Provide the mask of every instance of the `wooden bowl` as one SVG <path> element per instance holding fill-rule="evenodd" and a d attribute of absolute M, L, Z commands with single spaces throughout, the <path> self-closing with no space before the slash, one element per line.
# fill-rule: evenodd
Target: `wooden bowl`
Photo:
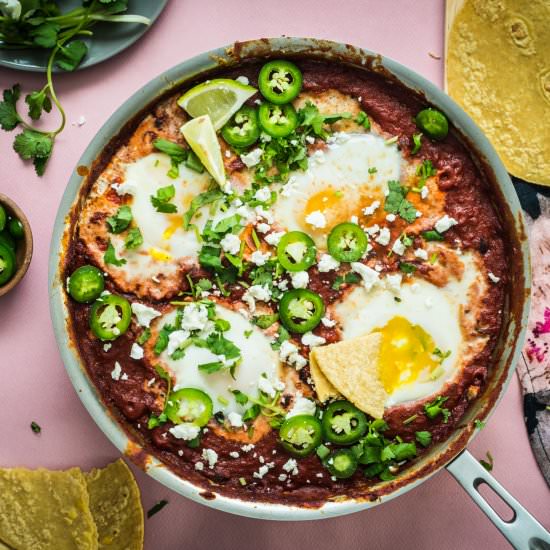
<path fill-rule="evenodd" d="M 24 229 L 24 238 L 17 241 L 16 260 L 16 271 L 12 278 L 4 285 L 0 287 L 0 297 L 8 293 L 19 283 L 26 273 L 31 261 L 33 249 L 33 239 L 30 225 L 25 215 L 15 202 L 4 194 L 0 193 L 0 203 L 5 209 L 8 215 L 15 217 L 21 221 Z"/>

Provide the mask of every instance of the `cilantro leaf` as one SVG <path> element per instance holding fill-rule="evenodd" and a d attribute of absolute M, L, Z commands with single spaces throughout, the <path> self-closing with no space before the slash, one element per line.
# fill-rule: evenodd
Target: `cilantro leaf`
<path fill-rule="evenodd" d="M 328 138 L 329 134 L 324 127 L 327 124 L 332 124 L 343 118 L 351 118 L 350 113 L 322 115 L 316 105 L 309 101 L 307 101 L 304 107 L 298 111 L 299 123 L 299 127 L 307 129 L 310 127 L 314 134 L 324 140 Z"/>
<path fill-rule="evenodd" d="M 39 119 L 43 111 L 49 113 L 52 108 L 52 103 L 44 88 L 43 90 L 35 91 L 25 97 L 25 101 L 29 107 L 28 113 L 30 118 L 34 120 Z"/>
<path fill-rule="evenodd" d="M 30 425 L 32 431 L 37 434 L 41 433 L 41 426 L 39 425 L 34 421 L 32 421 Z"/>
<path fill-rule="evenodd" d="M 253 323 L 262 329 L 266 329 L 273 325 L 274 323 L 278 321 L 279 317 L 280 316 L 276 313 L 269 315 L 268 314 L 255 317 L 252 319 Z"/>
<path fill-rule="evenodd" d="M 261 412 L 261 408 L 259 404 L 254 404 L 243 413 L 242 419 L 244 422 L 251 421 L 255 419 L 259 416 Z"/>
<path fill-rule="evenodd" d="M 406 199 L 403 199 L 399 207 L 398 212 L 401 218 L 402 218 L 409 223 L 413 223 L 416 219 L 416 209 L 412 203 Z"/>
<path fill-rule="evenodd" d="M 353 284 L 360 283 L 361 279 L 360 275 L 354 272 L 349 272 L 345 274 L 337 276 L 332 286 L 332 290 L 339 290 L 343 284 Z"/>
<path fill-rule="evenodd" d="M 20 84 L 16 84 L 10 89 L 5 89 L 3 92 L 3 100 L 0 104 L 0 126 L 3 130 L 10 131 L 14 129 L 22 120 L 17 112 L 16 104 L 20 96 Z"/>
<path fill-rule="evenodd" d="M 125 259 L 119 259 L 116 257 L 116 253 L 115 249 L 110 240 L 109 241 L 107 248 L 104 254 L 104 261 L 106 265 L 114 265 L 119 267 L 127 263 Z"/>
<path fill-rule="evenodd" d="M 199 364 L 198 366 L 198 370 L 201 371 L 205 372 L 208 374 L 212 374 L 221 370 L 225 367 L 224 363 L 221 361 L 216 361 L 218 362 L 214 362 Z"/>
<path fill-rule="evenodd" d="M 127 236 L 125 240 L 125 248 L 129 249 L 133 249 L 137 248 L 143 244 L 143 237 L 139 228 L 135 227 L 129 231 Z"/>
<path fill-rule="evenodd" d="M 51 22 L 44 22 L 30 31 L 30 37 L 32 38 L 35 45 L 40 47 L 49 49 L 56 46 L 60 26 Z"/>
<path fill-rule="evenodd" d="M 136 340 L 139 345 L 143 345 L 144 344 L 148 341 L 151 336 L 151 330 L 148 326 L 140 335 Z"/>
<path fill-rule="evenodd" d="M 249 400 L 248 396 L 239 390 L 232 390 L 233 395 L 235 396 L 235 401 L 238 403 L 236 404 L 245 405 L 248 401 Z"/>
<path fill-rule="evenodd" d="M 442 241 L 444 240 L 444 236 L 439 233 L 438 231 L 434 230 L 429 230 L 422 233 L 422 237 L 427 241 Z"/>
<path fill-rule="evenodd" d="M 282 343 L 290 339 L 290 335 L 288 331 L 286 330 L 284 326 L 280 325 L 282 326 L 279 326 L 278 335 L 275 341 L 271 343 L 271 345 L 272 349 L 276 350 L 280 349 Z"/>
<path fill-rule="evenodd" d="M 226 338 L 220 333 L 212 333 L 206 338 L 206 343 L 209 350 L 216 355 L 224 355 L 228 360 L 232 359 L 236 359 L 240 357 L 241 353 L 240 349 L 231 341 Z"/>
<path fill-rule="evenodd" d="M 175 194 L 175 189 L 174 185 L 169 185 L 157 189 L 156 196 L 151 195 L 150 200 L 152 204 L 155 208 L 157 212 L 166 213 L 177 213 L 177 206 L 169 202 L 174 198 Z"/>
<path fill-rule="evenodd" d="M 370 120 L 368 116 L 364 111 L 360 111 L 356 117 L 355 120 L 356 123 L 363 126 L 363 127 L 368 130 L 372 127 L 371 126 Z"/>
<path fill-rule="evenodd" d="M 411 150 L 411 155 L 413 155 L 417 154 L 420 149 L 422 145 L 421 139 L 423 134 L 420 132 L 421 133 L 416 133 L 412 135 L 413 143 L 413 147 Z"/>
<path fill-rule="evenodd" d="M 440 406 L 447 401 L 449 397 L 438 396 L 433 402 L 424 404 L 424 408 L 425 412 L 429 419 L 433 419 L 442 414 L 444 418 L 444 423 L 448 423 L 447 422 L 451 412 L 447 409 Z"/>
<path fill-rule="evenodd" d="M 416 175 L 419 176 L 418 188 L 421 189 L 423 188 L 428 178 L 436 175 L 437 171 L 430 160 L 425 160 L 417 166 L 416 171 Z"/>
<path fill-rule="evenodd" d="M 474 424 L 476 428 L 480 430 L 484 428 L 486 424 L 487 423 L 478 419 L 475 419 Z"/>
<path fill-rule="evenodd" d="M 488 461 L 486 461 L 482 459 L 479 460 L 480 464 L 488 471 L 492 471 L 494 464 L 494 460 L 492 454 L 488 450 L 486 454 L 487 460 Z"/>
<path fill-rule="evenodd" d="M 53 138 L 48 134 L 29 129 L 25 129 L 22 133 L 17 135 L 14 141 L 13 148 L 23 160 L 27 160 L 32 159 L 37 175 L 43 175 L 45 168 L 53 147 Z"/>
<path fill-rule="evenodd" d="M 221 248 L 218 246 L 206 245 L 201 248 L 199 255 L 199 263 L 204 267 L 211 268 L 217 271 L 219 271 L 223 269 L 220 256 L 221 254 Z"/>
<path fill-rule="evenodd" d="M 432 434 L 428 431 L 418 431 L 420 432 L 415 432 L 415 438 L 418 443 L 424 447 L 428 447 L 431 443 L 432 439 Z"/>
<path fill-rule="evenodd" d="M 106 220 L 111 232 L 117 234 L 127 229 L 133 218 L 131 208 L 126 205 L 121 206 L 115 214 L 115 215 L 110 217 Z"/>
<path fill-rule="evenodd" d="M 58 67 L 67 71 L 73 71 L 78 67 L 88 51 L 87 45 L 82 40 L 75 40 L 61 47 L 57 54 L 55 62 Z"/>
<path fill-rule="evenodd" d="M 180 145 L 165 139 L 160 138 L 153 141 L 153 146 L 158 150 L 168 155 L 171 161 L 171 168 L 167 175 L 175 180 L 179 175 L 179 164 L 187 159 L 189 152 Z"/>
<path fill-rule="evenodd" d="M 183 217 L 183 229 L 188 230 L 190 224 L 193 217 L 199 208 L 208 204 L 211 204 L 220 199 L 224 197 L 224 193 L 218 189 L 213 189 L 204 192 L 198 195 L 192 200 L 189 208 Z"/>
<path fill-rule="evenodd" d="M 403 272 L 409 274 L 413 273 L 415 272 L 417 268 L 414 264 L 406 262 L 400 262 L 399 265 L 399 269 Z"/>
<path fill-rule="evenodd" d="M 416 218 L 416 208 L 405 198 L 408 192 L 408 189 L 395 180 L 390 180 L 388 183 L 388 188 L 389 192 L 385 199 L 384 210 L 391 213 L 398 214 L 409 223 L 413 223 Z"/>

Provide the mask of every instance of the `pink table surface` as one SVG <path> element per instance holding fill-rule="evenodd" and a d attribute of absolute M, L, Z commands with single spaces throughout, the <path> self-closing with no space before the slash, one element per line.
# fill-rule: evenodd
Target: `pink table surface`
<path fill-rule="evenodd" d="M 264 36 L 313 36 L 364 46 L 400 61 L 441 86 L 444 62 L 431 58 L 427 52 L 443 53 L 443 1 L 395 0 L 388 2 L 358 0 L 339 2 L 312 0 L 171 0 L 156 24 L 136 45 L 112 59 L 86 71 L 56 77 L 57 87 L 69 117 L 68 127 L 58 140 L 45 176 L 41 179 L 11 151 L 12 136 L 0 131 L 0 190 L 16 200 L 29 217 L 35 240 L 35 252 L 28 274 L 17 290 L 0 300 L 0 466 L 66 468 L 75 465 L 85 468 L 102 465 L 120 456 L 83 408 L 66 374 L 55 342 L 49 315 L 47 272 L 50 236 L 57 207 L 72 170 L 87 144 L 111 113 L 135 91 L 158 73 L 193 55 L 233 41 Z M 162 498 L 170 504 L 146 523 L 146 550 L 204 549 L 274 549 L 282 547 L 320 550 L 340 548 L 420 548 L 424 549 L 485 548 L 507 548 L 506 542 L 445 470 L 439 473 L 414 491 L 365 513 L 314 523 L 276 523 L 236 517 L 195 504 L 168 490 L 134 467 L 141 490 L 145 510 Z M 536 466 L 525 431 L 519 385 L 515 376 L 506 394 L 489 423 L 469 449 L 479 458 L 489 449 L 495 458 L 494 476 L 550 529 L 550 492 Z M 1 89 L 19 81 L 25 91 L 42 87 L 42 76 L 0 68 Z M 36 436 L 28 426 L 35 419 L 42 427 L 42 435 Z M 88 119 L 81 128 L 75 124 L 82 114 Z"/>

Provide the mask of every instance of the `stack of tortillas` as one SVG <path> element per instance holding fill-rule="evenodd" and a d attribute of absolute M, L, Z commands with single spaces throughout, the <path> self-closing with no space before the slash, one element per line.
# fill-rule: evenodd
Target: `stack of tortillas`
<path fill-rule="evenodd" d="M 67 550 L 71 549 L 88 550 L 104 549 L 117 550 L 142 550 L 144 525 L 139 489 L 131 472 L 123 460 L 119 460 L 102 469 L 95 469 L 86 474 L 76 467 L 65 471 L 52 471 L 44 469 L 30 470 L 22 468 L 0 469 L 0 550 Z"/>
<path fill-rule="evenodd" d="M 448 93 L 469 113 L 490 140 L 510 173 L 531 182 L 550 185 L 550 2 L 546 0 L 447 0 L 446 84 Z"/>
<path fill-rule="evenodd" d="M 382 418 L 387 394 L 379 374 L 379 364 L 378 360 L 382 338 L 381 333 L 373 333 L 332 344 L 313 348 L 310 354 L 310 371 L 315 386 L 318 399 L 323 402 L 330 398 L 337 398 L 343 396 L 361 410 L 376 418 Z"/>

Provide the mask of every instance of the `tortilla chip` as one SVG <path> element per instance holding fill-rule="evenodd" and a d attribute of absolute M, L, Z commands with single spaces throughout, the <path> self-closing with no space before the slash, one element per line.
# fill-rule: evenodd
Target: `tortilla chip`
<path fill-rule="evenodd" d="M 382 337 L 381 333 L 374 333 L 324 346 L 315 347 L 311 353 L 318 366 L 329 382 L 338 391 L 347 399 L 360 409 L 375 418 L 382 418 L 387 394 L 380 378 L 378 360 Z"/>
<path fill-rule="evenodd" d="M 448 36 L 446 64 L 447 91 L 473 118 L 491 141 L 509 172 L 526 180 L 550 186 L 550 24 L 550 5 L 547 0 L 516 0 L 512 2 L 477 0 L 466 0 L 461 10 L 457 13 Z"/>
<path fill-rule="evenodd" d="M 89 500 L 84 477 L 78 467 L 66 471 L 30 470 L 22 468 L 0 469 L 0 540 L 6 545 L 15 549 L 64 550 L 98 550 L 97 530 L 89 508 Z"/>
<path fill-rule="evenodd" d="M 314 351 L 317 348 L 313 348 L 309 357 L 309 365 L 311 377 L 313 381 L 317 397 L 320 402 L 324 402 L 331 398 L 336 398 L 341 397 L 339 393 L 329 381 L 319 367 L 315 358 Z"/>
<path fill-rule="evenodd" d="M 91 512 L 98 531 L 99 549 L 120 550 L 143 550 L 144 520 L 139 489 L 132 473 L 124 461 L 120 459 L 101 469 L 95 469 L 85 475 L 89 495 Z"/>

